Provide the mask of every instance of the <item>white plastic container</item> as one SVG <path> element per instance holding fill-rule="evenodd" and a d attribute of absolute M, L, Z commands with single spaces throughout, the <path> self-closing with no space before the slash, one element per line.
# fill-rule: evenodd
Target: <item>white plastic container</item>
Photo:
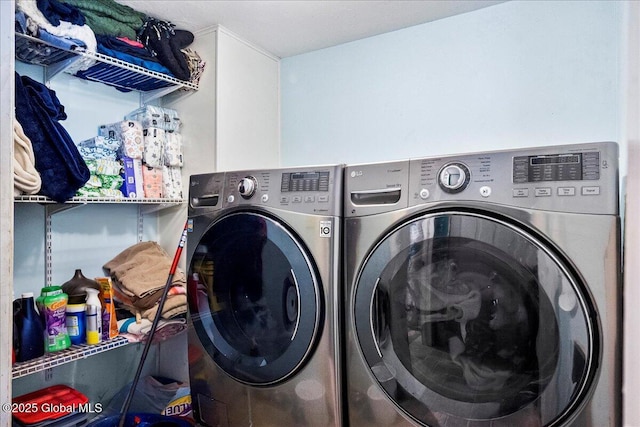
<path fill-rule="evenodd" d="M 87 288 L 85 290 L 87 294 L 85 311 L 86 333 L 86 344 L 96 344 L 102 341 L 102 309 L 99 297 L 99 292 L 97 289 Z"/>

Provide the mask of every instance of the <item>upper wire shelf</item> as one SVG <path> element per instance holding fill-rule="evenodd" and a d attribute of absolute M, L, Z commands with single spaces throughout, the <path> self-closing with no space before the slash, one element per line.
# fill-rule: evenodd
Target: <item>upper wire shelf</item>
<path fill-rule="evenodd" d="M 165 95 L 178 89 L 198 90 L 198 85 L 191 82 L 177 79 L 169 75 L 153 71 L 103 54 L 85 52 L 81 48 L 69 49 L 53 45 L 42 40 L 16 31 L 15 35 L 16 57 L 23 62 L 47 67 L 46 75 L 48 81 L 60 72 L 64 71 L 81 58 L 88 58 L 95 61 L 94 65 L 82 72 L 82 78 L 102 83 L 124 91 L 132 90 L 148 94 L 153 98 Z M 37 46 L 36 50 L 32 46 Z"/>

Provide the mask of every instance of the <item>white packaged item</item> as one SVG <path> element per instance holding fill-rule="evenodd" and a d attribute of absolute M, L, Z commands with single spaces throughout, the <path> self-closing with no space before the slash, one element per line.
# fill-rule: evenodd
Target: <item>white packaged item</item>
<path fill-rule="evenodd" d="M 143 132 L 144 138 L 143 161 L 147 166 L 156 168 L 164 166 L 164 154 L 166 139 L 166 131 L 160 128 L 145 128 Z"/>
<path fill-rule="evenodd" d="M 133 120 L 126 120 L 115 123 L 102 125 L 98 127 L 98 135 L 106 138 L 117 139 L 120 143 L 120 155 L 132 158 L 142 158 L 143 150 L 143 128 L 140 122 Z"/>
<path fill-rule="evenodd" d="M 170 109 L 151 105 L 147 105 L 131 112 L 126 117 L 127 119 L 139 121 L 144 129 L 154 127 L 170 131 L 179 131 L 181 125 L 181 121 L 178 115 L 177 111 Z"/>
<path fill-rule="evenodd" d="M 171 199 L 180 199 L 183 197 L 182 188 L 182 173 L 181 168 L 177 167 L 173 167 L 165 166 L 163 169 L 163 175 L 164 197 Z"/>
<path fill-rule="evenodd" d="M 176 132 L 166 132 L 165 146 L 164 153 L 164 162 L 165 166 L 176 167 L 183 167 L 182 140 L 182 135 Z"/>
<path fill-rule="evenodd" d="M 162 198 L 164 193 L 163 176 L 163 166 L 154 168 L 147 165 L 143 165 L 142 170 L 143 179 L 144 197 L 147 198 Z"/>

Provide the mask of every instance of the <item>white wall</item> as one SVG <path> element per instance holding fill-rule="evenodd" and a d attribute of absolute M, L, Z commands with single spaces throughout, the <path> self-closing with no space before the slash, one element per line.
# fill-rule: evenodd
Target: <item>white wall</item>
<path fill-rule="evenodd" d="M 282 164 L 353 163 L 472 151 L 591 141 L 613 140 L 620 142 L 622 154 L 626 152 L 622 138 L 622 64 L 624 3 L 611 1 L 512 1 L 465 14 L 338 46 L 284 59 L 281 64 L 282 136 Z"/>

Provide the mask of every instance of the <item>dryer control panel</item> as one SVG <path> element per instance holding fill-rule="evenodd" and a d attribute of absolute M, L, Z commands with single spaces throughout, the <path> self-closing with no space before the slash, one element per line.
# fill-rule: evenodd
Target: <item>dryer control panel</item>
<path fill-rule="evenodd" d="M 290 211 L 313 214 L 337 216 L 341 215 L 342 164 L 328 166 L 313 166 L 301 168 L 262 170 L 231 171 L 225 173 L 225 194 L 224 207 L 245 206 L 251 205 L 261 207 L 281 208 Z"/>

